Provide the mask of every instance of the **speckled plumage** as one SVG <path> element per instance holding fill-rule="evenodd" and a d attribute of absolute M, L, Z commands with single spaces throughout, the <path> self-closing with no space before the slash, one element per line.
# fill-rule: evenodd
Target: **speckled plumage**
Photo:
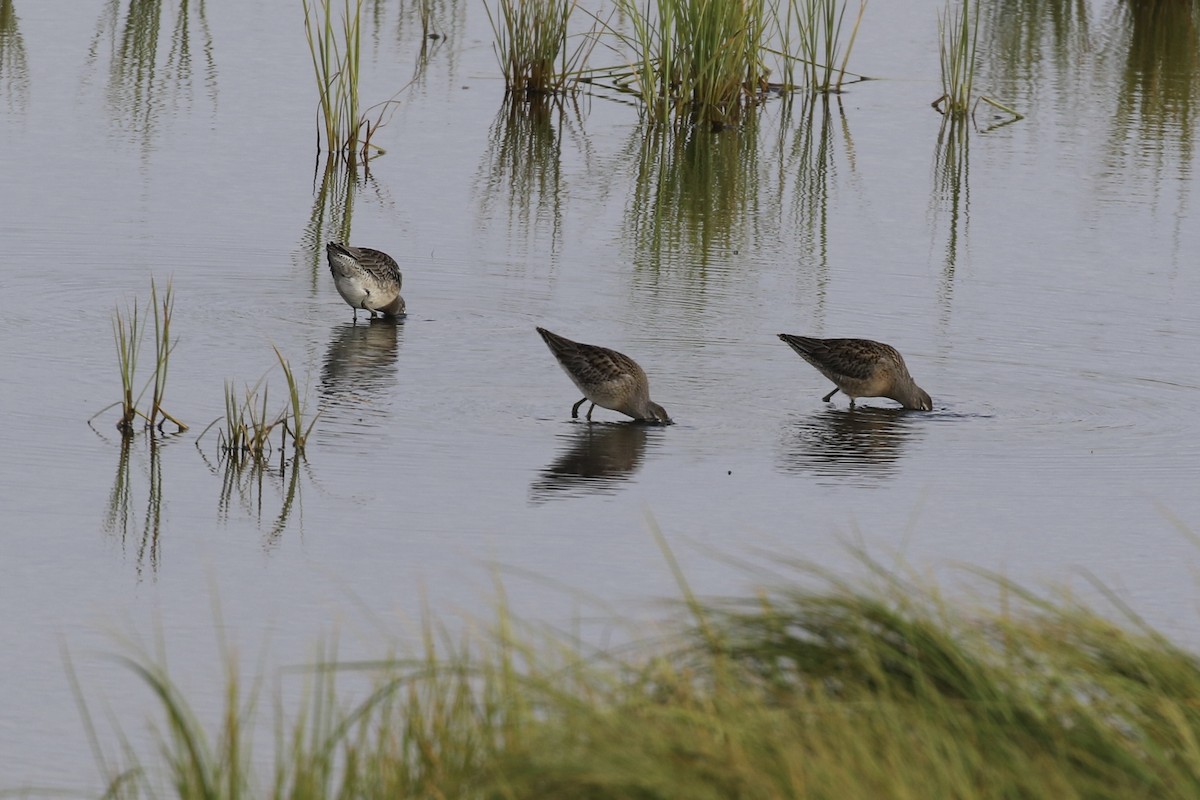
<path fill-rule="evenodd" d="M 836 384 L 836 388 L 821 399 L 828 402 L 839 389 L 849 397 L 852 408 L 857 397 L 886 397 L 901 403 L 905 408 L 928 411 L 932 410 L 931 397 L 914 382 L 900 353 L 890 345 L 866 339 L 821 339 L 779 333 L 779 338 L 786 343 L 811 365 Z"/>
<path fill-rule="evenodd" d="M 337 242 L 329 242 L 326 249 L 330 270 L 339 293 L 354 310 L 356 321 L 359 308 L 369 311 L 373 318 L 378 312 L 388 316 L 398 316 L 405 312 L 405 302 L 400 293 L 402 278 L 397 262 L 384 252 L 368 248 L 353 247 Z"/>
<path fill-rule="evenodd" d="M 572 407 L 572 419 L 577 417 L 579 408 L 585 400 L 592 403 L 586 417 L 589 421 L 596 405 L 623 413 L 635 419 L 670 424 L 670 419 L 663 408 L 650 400 L 648 378 L 640 366 L 628 356 L 608 348 L 576 342 L 557 335 L 539 326 L 537 330 L 563 369 L 585 396 Z"/>

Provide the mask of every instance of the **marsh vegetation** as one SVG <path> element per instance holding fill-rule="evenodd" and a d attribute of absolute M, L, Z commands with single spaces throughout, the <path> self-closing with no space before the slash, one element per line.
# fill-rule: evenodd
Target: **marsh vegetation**
<path fill-rule="evenodd" d="M 145 761 L 130 750 L 114 755 L 96 740 L 111 798 L 169 795 L 185 798 L 292 797 L 543 797 L 640 798 L 817 797 L 1188 797 L 1200 790 L 1200 717 L 1192 702 L 1200 688 L 1200 661 L 1116 606 L 1123 624 L 1072 598 L 1034 593 L 991 575 L 992 610 L 950 601 L 928 585 L 900 576 L 864 558 L 868 576 L 852 583 L 797 564 L 792 579 L 741 600 L 701 601 L 682 583 L 685 617 L 662 622 L 654 636 L 620 648 L 599 649 L 571 636 L 523 624 L 501 606 L 486 633 L 453 635 L 427 616 L 415 654 L 363 662 L 339 661 L 334 647 L 319 647 L 315 663 L 285 675 L 305 685 L 300 709 L 275 709 L 276 749 L 272 768 L 260 772 L 251 747 L 264 687 L 246 684 L 226 652 L 225 712 L 207 726 L 171 674 L 165 653 L 133 653 L 124 660 L 156 697 L 162 717 L 160 755 Z"/>
<path fill-rule="evenodd" d="M 574 89 L 595 41 L 595 30 L 577 37 L 573 45 L 568 37 L 572 16 L 578 5 L 574 0 L 496 0 L 495 9 L 490 2 L 483 3 L 495 38 L 493 46 L 504 77 L 507 93 L 519 97 L 568 93 Z"/>
<path fill-rule="evenodd" d="M 797 90 L 820 94 L 840 91 L 857 31 L 868 5 L 863 0 L 846 30 L 846 0 L 787 0 L 783 2 L 718 0 L 706 3 L 671 0 L 645 1 L 619 0 L 620 18 L 628 21 L 628 29 L 606 24 L 603 33 L 614 42 L 613 47 L 628 54 L 633 71 L 597 70 L 639 97 L 645 118 L 655 123 L 698 123 L 720 129 L 737 123 L 747 110 L 778 94 L 788 99 Z"/>
<path fill-rule="evenodd" d="M 371 123 L 360 114 L 359 87 L 361 64 L 361 22 L 362 0 L 344 0 L 339 13 L 337 0 L 303 0 L 305 29 L 318 91 L 318 118 L 325 149 L 330 153 L 365 154 L 370 145 Z"/>
<path fill-rule="evenodd" d="M 982 102 L 1005 113 L 1004 124 L 1020 120 L 1024 116 L 994 98 L 975 93 L 980 17 L 977 0 L 947 0 L 945 8 L 938 16 L 939 58 L 942 94 L 930 104 L 952 124 L 961 123 L 974 116 L 978 104 Z"/>
<path fill-rule="evenodd" d="M 1030 597 L 1008 584 L 982 609 L 888 579 L 880 589 L 795 580 L 737 603 L 701 602 L 652 630 L 618 621 L 620 641 L 544 631 L 571 613 L 522 586 L 487 634 L 464 634 L 445 609 L 477 609 L 488 575 L 477 554 L 598 594 L 622 608 L 665 590 L 627 518 L 648 505 L 705 547 L 741 548 L 763 530 L 838 568 L 831 535 L 849 525 L 926 563 L 981 562 L 1032 581 L 1090 569 L 1131 588 L 1140 609 L 1170 625 L 1189 614 L 1188 553 L 1154 534 L 1158 503 L 1195 521 L 1192 351 L 1195 281 L 1196 3 L 1062 0 L 970 3 L 970 25 L 944 14 L 970 111 L 941 126 L 926 104 L 942 91 L 934 6 L 915 14 L 894 4 L 777 4 L 728 29 L 664 3 L 574 5 L 544 90 L 508 91 L 490 45 L 496 35 L 479 0 L 367 0 L 308 8 L 314 36 L 333 35 L 324 78 L 300 39 L 301 3 L 99 2 L 81 18 L 30 0 L 0 0 L 0 131 L 11 150 L 2 210 L 12 267 L 3 310 L 7 469 L 2 507 L 13 561 L 4 622 L 6 788 L 100 794 L 59 668 L 60 641 L 69 644 L 87 697 L 102 696 L 128 738 L 95 716 L 110 795 L 732 796 L 996 796 L 1194 795 L 1194 654 L 1114 609 Z M 529 345 L 534 320 L 576 320 L 600 341 L 654 355 L 655 379 L 685 422 L 667 432 L 565 423 L 555 411 L 563 377 Z M 882 409 L 822 407 L 817 381 L 771 351 L 762 334 L 792 328 L 895 337 L 947 394 L 947 412 L 920 421 Z M 406 325 L 350 325 L 321 256 L 329 239 L 393 246 L 411 271 L 415 314 Z M 389 129 L 361 102 L 343 132 L 366 119 L 348 153 L 326 135 L 318 94 L 338 84 L 355 38 L 360 97 L 386 96 L 419 71 Z M 190 634 L 210 622 L 197 594 L 213 574 L 236 615 L 227 629 L 244 643 L 271 639 L 270 657 L 225 674 Z M 307 650 L 308 642 L 365 614 L 412 616 L 412 586 L 427 583 L 435 610 L 417 644 L 390 629 L 366 650 Z M 146 692 L 94 653 L 108 619 L 144 626 L 163 614 L 163 651 L 132 655 L 163 711 L 147 733 Z M 1031 118 L 982 137 L 997 116 L 979 97 L 993 91 Z M 697 575 L 708 592 L 734 593 L 724 567 Z M 95 407 L 120 398 L 90 435 L 78 436 Z M 220 416 L 204 437 L 172 423 Z M 721 36 L 743 60 L 712 64 Z M 852 84 L 863 59 L 883 81 Z"/>

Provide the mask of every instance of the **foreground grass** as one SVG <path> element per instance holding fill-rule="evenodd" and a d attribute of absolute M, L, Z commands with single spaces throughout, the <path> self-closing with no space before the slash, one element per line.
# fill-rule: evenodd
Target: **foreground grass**
<path fill-rule="evenodd" d="M 104 763 L 111 797 L 776 798 L 1200 797 L 1200 661 L 1131 617 L 1123 627 L 1077 602 L 1041 599 L 998 580 L 999 611 L 961 611 L 934 592 L 878 570 L 861 586 L 812 577 L 743 601 L 704 604 L 687 597 L 689 619 L 664 638 L 616 653 L 591 651 L 568 636 L 527 631 L 502 611 L 489 637 L 451 638 L 427 626 L 420 658 L 345 665 L 326 657 L 309 673 L 310 691 L 302 708 L 277 712 L 275 768 L 256 775 L 249 750 L 255 694 L 227 675 L 227 711 L 213 730 L 199 724 L 158 657 L 129 661 L 160 699 L 165 714 L 160 752 L 144 763 L 126 745 L 118 765 Z M 353 705 L 340 695 L 346 679 L 370 675 L 374 689 Z"/>

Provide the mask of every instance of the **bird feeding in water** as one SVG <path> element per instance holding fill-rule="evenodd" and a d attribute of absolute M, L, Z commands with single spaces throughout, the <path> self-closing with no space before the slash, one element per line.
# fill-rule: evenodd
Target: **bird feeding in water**
<path fill-rule="evenodd" d="M 779 338 L 786 343 L 805 360 L 836 384 L 835 388 L 822 398 L 827 403 L 838 390 L 848 395 L 852 409 L 858 397 L 886 397 L 901 403 L 904 408 L 926 411 L 932 411 L 932 401 L 929 395 L 914 382 L 900 353 L 889 345 L 871 340 L 843 338 L 823 339 L 779 333 Z"/>
<path fill-rule="evenodd" d="M 354 310 L 354 319 L 357 320 L 357 309 L 368 310 L 373 319 L 377 313 L 396 318 L 405 312 L 405 302 L 400 293 L 402 276 L 397 263 L 392 257 L 381 251 L 368 248 L 358 248 L 336 242 L 329 242 L 326 249 L 330 270 L 339 294 Z"/>
<path fill-rule="evenodd" d="M 626 414 L 636 420 L 669 424 L 671 421 L 663 407 L 649 399 L 649 380 L 642 368 L 632 359 L 617 351 L 602 347 L 573 341 L 538 326 L 537 330 L 563 369 L 584 395 L 572 408 L 572 418 L 577 418 L 580 406 L 587 400 L 592 403 L 585 417 L 589 421 L 596 405 Z"/>

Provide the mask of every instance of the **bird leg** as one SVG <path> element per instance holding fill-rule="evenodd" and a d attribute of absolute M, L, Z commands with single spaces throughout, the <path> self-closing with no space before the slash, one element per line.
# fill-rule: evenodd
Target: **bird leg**
<path fill-rule="evenodd" d="M 590 422 L 592 421 L 592 413 L 595 407 L 595 403 L 592 403 L 586 415 L 586 419 Z"/>
<path fill-rule="evenodd" d="M 578 410 L 583 403 L 587 401 L 586 396 L 579 401 L 573 405 L 572 410 L 571 417 L 574 419 L 578 417 Z"/>
<path fill-rule="evenodd" d="M 839 391 L 838 387 L 835 386 L 834 389 L 822 398 L 823 402 L 829 402 L 833 395 Z M 853 405 L 853 401 L 851 401 L 851 405 Z"/>

